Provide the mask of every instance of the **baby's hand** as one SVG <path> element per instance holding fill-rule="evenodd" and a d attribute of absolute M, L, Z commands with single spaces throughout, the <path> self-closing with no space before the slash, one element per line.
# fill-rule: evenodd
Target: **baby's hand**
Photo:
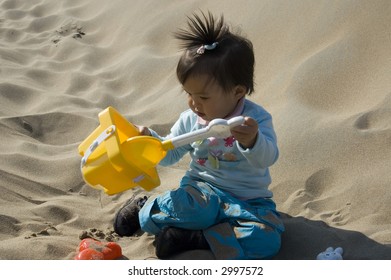
<path fill-rule="evenodd" d="M 254 145 L 256 141 L 258 132 L 258 123 L 253 118 L 249 117 L 245 117 L 245 122 L 241 125 L 235 127 L 231 129 L 231 133 L 240 144 L 243 148 L 252 148 Z"/>
<path fill-rule="evenodd" d="M 135 125 L 138 130 L 140 134 L 140 135 L 151 136 L 152 136 L 150 130 L 149 131 L 148 127 L 143 126 Z"/>

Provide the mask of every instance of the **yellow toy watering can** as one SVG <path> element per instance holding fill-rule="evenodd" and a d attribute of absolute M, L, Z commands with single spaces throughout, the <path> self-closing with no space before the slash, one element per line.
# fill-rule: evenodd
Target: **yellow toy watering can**
<path fill-rule="evenodd" d="M 144 136 L 140 135 L 137 128 L 129 122 L 117 111 L 113 107 L 110 107 L 99 113 L 100 124 L 78 147 L 79 153 L 82 157 L 81 164 L 81 171 L 86 182 L 93 187 L 99 189 L 103 189 L 106 194 L 111 195 L 139 186 L 149 191 L 160 185 L 160 181 L 156 168 L 157 164 L 165 157 L 167 151 L 193 142 L 205 139 L 209 137 L 225 138 L 230 136 L 230 128 L 240 125 L 244 122 L 244 116 L 235 117 L 229 120 L 217 119 L 211 121 L 207 127 L 163 141 L 151 136 Z"/>

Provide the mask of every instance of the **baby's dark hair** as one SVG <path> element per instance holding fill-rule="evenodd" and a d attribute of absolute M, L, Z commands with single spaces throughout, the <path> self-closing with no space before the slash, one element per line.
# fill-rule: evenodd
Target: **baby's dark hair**
<path fill-rule="evenodd" d="M 232 34 L 222 15 L 217 21 L 209 11 L 207 16 L 201 11 L 202 17 L 196 14 L 192 17 L 188 17 L 188 29 L 180 29 L 174 34 L 175 38 L 179 39 L 184 50 L 177 66 L 177 76 L 181 84 L 184 84 L 187 78 L 191 75 L 207 75 L 215 79 L 224 90 L 229 90 L 238 85 L 245 86 L 249 96 L 254 90 L 254 56 L 252 42 L 238 34 Z"/>

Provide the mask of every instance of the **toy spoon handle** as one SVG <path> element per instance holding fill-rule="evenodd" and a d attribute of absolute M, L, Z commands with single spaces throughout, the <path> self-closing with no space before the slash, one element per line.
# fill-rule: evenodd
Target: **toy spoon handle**
<path fill-rule="evenodd" d="M 227 123 L 228 124 L 230 128 L 234 128 L 235 127 L 243 124 L 245 120 L 246 119 L 242 116 L 236 116 L 238 117 L 234 117 L 228 120 Z"/>
<path fill-rule="evenodd" d="M 233 118 L 229 120 L 220 119 L 216 119 L 210 122 L 208 126 L 204 128 L 184 134 L 165 141 L 164 142 L 168 141 L 171 142 L 170 148 L 175 148 L 189 144 L 193 142 L 205 139 L 209 137 L 215 137 L 224 138 L 230 136 L 230 128 L 240 125 L 244 123 L 244 117 L 239 116 Z M 166 145 L 169 143 L 165 143 Z"/>

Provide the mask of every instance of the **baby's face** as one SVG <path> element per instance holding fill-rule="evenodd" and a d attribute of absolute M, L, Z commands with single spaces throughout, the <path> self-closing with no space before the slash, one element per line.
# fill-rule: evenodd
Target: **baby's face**
<path fill-rule="evenodd" d="M 191 110 L 204 120 L 209 121 L 218 118 L 225 118 L 233 112 L 239 101 L 244 95 L 244 94 L 238 92 L 236 87 L 227 92 L 218 84 L 216 80 L 212 79 L 205 75 L 189 76 L 183 85 L 183 88 L 188 95 L 188 104 Z"/>

